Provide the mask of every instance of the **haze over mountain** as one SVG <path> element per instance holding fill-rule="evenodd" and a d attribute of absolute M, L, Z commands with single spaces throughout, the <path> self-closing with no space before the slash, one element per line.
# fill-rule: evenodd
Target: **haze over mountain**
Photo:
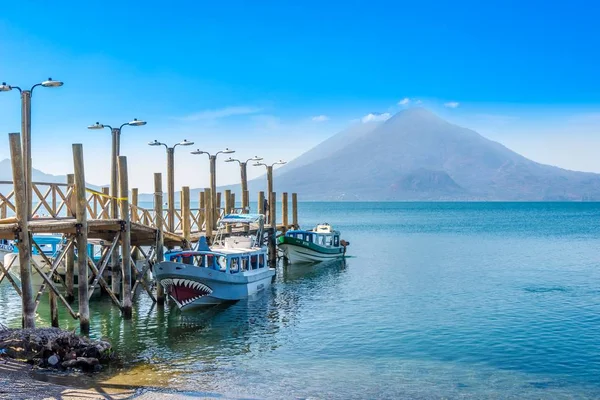
<path fill-rule="evenodd" d="M 600 200 L 600 174 L 576 172 L 534 162 L 493 141 L 487 139 L 474 131 L 451 124 L 422 107 L 401 111 L 383 123 L 367 124 L 341 132 L 312 149 L 278 171 L 275 184 L 276 192 L 298 192 L 302 200 L 509 200 L 520 201 L 551 200 Z M 264 177 L 250 183 L 249 188 L 253 192 L 264 186 Z"/>

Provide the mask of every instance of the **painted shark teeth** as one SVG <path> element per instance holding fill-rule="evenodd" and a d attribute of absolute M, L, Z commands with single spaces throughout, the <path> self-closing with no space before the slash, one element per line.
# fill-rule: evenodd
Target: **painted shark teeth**
<path fill-rule="evenodd" d="M 196 281 L 178 278 L 174 279 L 168 278 L 160 280 L 160 283 L 165 289 L 172 299 L 175 301 L 179 308 L 182 308 L 192 303 L 202 297 L 209 295 L 214 291 L 211 288 L 204 284 Z M 177 288 L 181 288 L 192 289 L 199 294 L 185 300 L 181 301 L 176 298 Z"/>

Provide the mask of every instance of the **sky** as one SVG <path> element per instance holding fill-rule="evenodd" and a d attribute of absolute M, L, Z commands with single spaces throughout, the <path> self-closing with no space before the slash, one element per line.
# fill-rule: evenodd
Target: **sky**
<path fill-rule="evenodd" d="M 32 151 L 34 167 L 56 175 L 73 171 L 71 143 L 83 143 L 87 181 L 99 185 L 109 183 L 110 132 L 85 129 L 96 121 L 115 126 L 136 118 L 149 122 L 144 127 L 123 127 L 121 153 L 128 157 L 131 184 L 146 193 L 152 190 L 154 172 L 166 172 L 165 149 L 146 145 L 155 139 L 170 145 L 187 138 L 196 145 L 176 148 L 176 186 L 204 187 L 208 185 L 208 157 L 189 154 L 190 150 L 218 151 L 227 147 L 237 151 L 233 156 L 246 159 L 258 154 L 270 163 L 280 159 L 290 160 L 351 124 L 374 118 L 383 118 L 407 107 L 425 106 L 447 120 L 472 129 L 536 161 L 571 169 L 600 172 L 600 93 L 599 6 L 591 1 L 548 2 L 534 1 L 411 1 L 281 2 L 128 1 L 48 2 L 34 1 L 4 3 L 0 17 L 0 81 L 25 88 L 51 77 L 65 82 L 63 88 L 35 88 L 32 100 Z M 0 160 L 9 156 L 7 133 L 20 130 L 20 105 L 18 91 L 0 92 Z M 238 183 L 239 171 L 235 164 L 218 162 L 218 184 Z M 264 174 L 264 168 L 249 168 L 250 178 Z"/>

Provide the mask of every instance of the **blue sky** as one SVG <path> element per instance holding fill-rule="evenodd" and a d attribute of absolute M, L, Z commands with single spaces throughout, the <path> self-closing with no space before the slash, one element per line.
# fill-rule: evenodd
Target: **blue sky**
<path fill-rule="evenodd" d="M 151 190 L 153 172 L 162 172 L 165 159 L 164 151 L 145 146 L 152 139 L 174 143 L 185 138 L 196 142 L 198 148 L 214 151 L 227 147 L 237 149 L 239 157 L 264 156 L 267 160 L 290 159 L 371 112 L 392 113 L 419 102 L 451 121 L 473 129 L 537 161 L 569 168 L 600 172 L 600 158 L 596 154 L 600 146 L 600 103 L 598 6 L 594 2 L 448 1 L 394 2 L 361 1 L 333 2 L 168 2 L 55 2 L 50 9 L 45 1 L 4 3 L 0 20 L 0 81 L 25 87 L 50 77 L 66 82 L 61 89 L 36 88 L 33 98 L 33 166 L 54 174 L 71 171 L 70 143 L 83 142 L 89 182 L 108 183 L 108 163 L 110 155 L 110 133 L 85 130 L 90 123 L 119 124 L 135 117 L 149 121 L 147 126 L 123 129 L 122 153 L 130 157 L 131 174 L 141 190 Z M 207 160 L 178 149 L 176 185 L 207 186 Z M 19 131 L 19 101 L 17 93 L 0 93 L 0 132 Z M 219 163 L 219 183 L 235 183 L 238 175 L 234 165 Z M 8 157 L 7 134 L 0 134 L 0 158 Z"/>

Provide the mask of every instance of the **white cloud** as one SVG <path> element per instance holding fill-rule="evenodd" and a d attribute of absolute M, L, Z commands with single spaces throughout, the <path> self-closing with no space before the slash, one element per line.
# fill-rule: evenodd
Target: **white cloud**
<path fill-rule="evenodd" d="M 363 117 L 362 117 L 361 121 L 364 123 L 368 122 L 381 121 L 385 121 L 391 117 L 391 114 L 386 112 L 387 113 L 370 113 Z"/>
<path fill-rule="evenodd" d="M 212 120 L 234 116 L 239 115 L 244 115 L 255 114 L 260 112 L 263 110 L 261 108 L 250 106 L 232 106 L 226 107 L 220 109 L 206 110 L 191 114 L 179 119 L 187 121 L 208 120 Z"/>
<path fill-rule="evenodd" d="M 416 102 L 414 102 L 418 105 L 421 105 L 423 103 L 422 100 L 416 100 Z"/>
<path fill-rule="evenodd" d="M 450 101 L 452 102 L 448 102 L 444 103 L 444 106 L 448 108 L 458 108 L 460 105 L 460 103 L 455 101 Z"/>
<path fill-rule="evenodd" d="M 320 116 L 316 116 L 312 117 L 312 121 L 317 122 L 323 122 L 329 120 L 329 117 L 325 115 L 318 115 Z"/>
<path fill-rule="evenodd" d="M 398 105 L 402 106 L 407 105 L 410 103 L 410 99 L 406 97 L 404 98 L 398 102 Z"/>

